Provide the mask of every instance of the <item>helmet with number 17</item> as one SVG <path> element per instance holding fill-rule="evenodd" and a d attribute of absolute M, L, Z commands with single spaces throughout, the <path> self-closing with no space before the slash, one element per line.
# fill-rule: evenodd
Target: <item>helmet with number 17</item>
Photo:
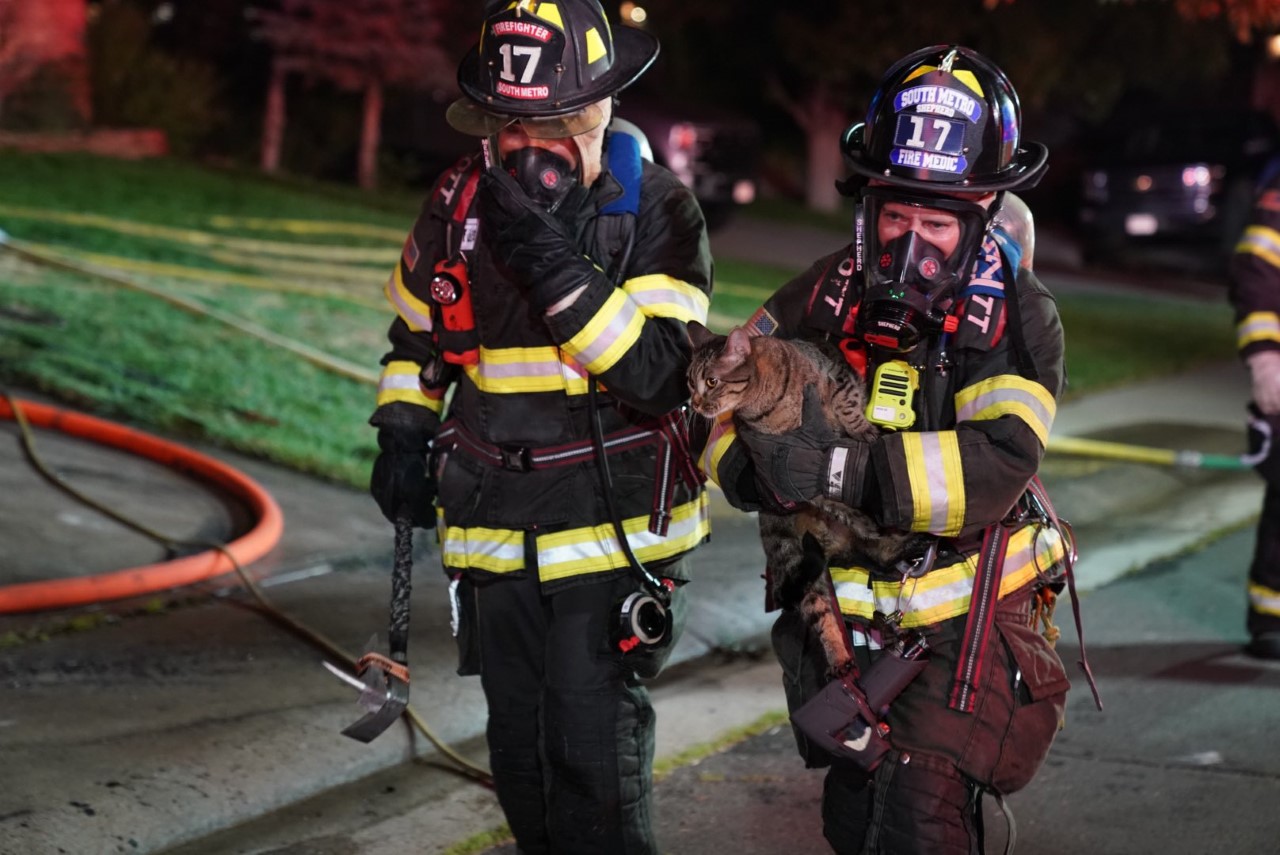
<path fill-rule="evenodd" d="M 566 137 L 588 132 L 604 119 L 597 103 L 634 82 L 655 60 L 660 45 L 653 35 L 625 25 L 613 30 L 598 0 L 504 0 L 489 4 L 478 45 L 465 56 L 458 69 L 458 83 L 465 97 L 451 105 L 446 118 L 457 129 L 476 136 L 490 136 L 507 124 L 518 119 L 530 136 Z"/>
<path fill-rule="evenodd" d="M 869 106 L 866 124 L 853 124 L 842 137 L 842 150 L 856 175 L 908 190 L 971 194 L 1033 188 L 1045 170 L 1048 150 L 1041 144 L 1021 140 L 1021 111 L 1018 97 L 1006 74 L 986 57 L 966 47 L 940 44 L 908 54 L 887 71 Z M 842 190 L 853 191 L 859 183 L 856 179 Z"/>

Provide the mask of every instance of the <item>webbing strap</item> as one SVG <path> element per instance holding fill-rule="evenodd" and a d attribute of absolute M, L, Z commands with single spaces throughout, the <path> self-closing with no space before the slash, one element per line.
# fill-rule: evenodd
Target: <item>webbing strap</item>
<path fill-rule="evenodd" d="M 457 197 L 451 212 L 452 221 L 459 223 L 463 222 L 474 198 L 477 190 L 481 171 L 476 170 L 470 174 Z"/>
<path fill-rule="evenodd" d="M 1063 559 L 1068 590 L 1071 598 L 1074 619 L 1080 651 L 1080 658 L 1077 663 L 1085 675 L 1098 710 L 1102 710 L 1103 706 L 1094 676 L 1087 661 L 1081 616 L 1074 575 L 1075 552 L 1073 538 L 1064 537 L 1067 546 Z M 1040 503 L 1056 530 L 1063 534 L 1063 526 L 1050 500 L 1046 489 L 1038 476 L 1033 476 L 1028 487 L 1034 498 Z"/>
<path fill-rule="evenodd" d="M 628 213 L 637 214 L 640 206 L 640 191 L 643 170 L 641 148 L 638 140 L 627 132 L 614 130 L 610 135 L 608 155 L 608 167 L 611 174 L 617 179 L 623 190 L 623 195 L 601 207 L 600 214 L 607 215 Z"/>
<path fill-rule="evenodd" d="M 676 483 L 681 480 L 694 490 L 706 480 L 691 458 L 686 425 L 677 410 L 664 415 L 655 426 L 626 428 L 606 435 L 603 439 L 605 453 L 610 455 L 652 444 L 657 444 L 655 484 L 649 532 L 665 537 L 669 531 Z M 441 446 L 448 445 L 492 466 L 523 472 L 573 465 L 595 459 L 596 450 L 591 440 L 538 448 L 493 444 L 478 438 L 455 419 L 444 422 L 436 436 L 436 443 Z"/>
<path fill-rule="evenodd" d="M 1017 825 L 1012 810 L 1003 794 L 993 789 L 989 789 L 977 783 L 972 783 L 973 797 L 971 804 L 971 811 L 977 846 L 976 855 L 987 855 L 985 820 L 983 805 L 983 796 L 989 793 L 995 800 L 1006 822 L 1007 828 L 1006 844 L 1003 851 L 1004 855 L 1013 855 L 1017 836 Z"/>
<path fill-rule="evenodd" d="M 455 447 L 490 465 L 521 471 L 547 469 L 579 463 L 593 458 L 595 451 L 590 440 L 538 448 L 519 446 L 500 446 L 485 441 L 474 435 L 455 419 L 450 419 L 443 424 L 436 438 L 441 443 L 453 442 Z M 626 429 L 609 434 L 604 438 L 606 451 L 611 454 L 659 441 L 663 433 L 650 427 Z"/>
<path fill-rule="evenodd" d="M 983 661 L 982 654 L 988 644 L 995 614 L 1004 562 L 1011 530 L 999 521 L 986 529 L 980 554 L 960 654 L 952 684 L 948 707 L 964 713 L 973 713 L 977 688 L 980 681 Z"/>

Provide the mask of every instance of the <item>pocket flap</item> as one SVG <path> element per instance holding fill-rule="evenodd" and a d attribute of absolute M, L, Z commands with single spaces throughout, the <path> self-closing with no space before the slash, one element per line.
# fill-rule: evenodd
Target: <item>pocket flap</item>
<path fill-rule="evenodd" d="M 1034 702 L 1068 691 L 1071 685 L 1059 656 L 1044 637 L 1033 628 L 1018 621 L 998 621 L 997 626 L 1022 674 L 1022 681 Z"/>

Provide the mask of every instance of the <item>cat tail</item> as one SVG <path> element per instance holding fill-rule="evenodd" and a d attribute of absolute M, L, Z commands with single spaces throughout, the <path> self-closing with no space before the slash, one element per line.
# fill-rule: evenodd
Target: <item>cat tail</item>
<path fill-rule="evenodd" d="M 795 608 L 799 606 L 810 586 L 827 572 L 826 557 L 820 544 L 812 534 L 805 532 L 802 540 L 797 533 L 798 515 L 779 515 L 760 512 L 758 516 L 761 541 L 766 560 L 766 576 L 773 608 Z"/>
<path fill-rule="evenodd" d="M 834 677 L 844 673 L 851 665 L 851 653 L 846 624 L 840 611 L 828 570 L 827 558 L 817 538 L 806 532 L 802 539 L 802 559 L 796 573 L 806 579 L 800 610 L 820 640 L 828 666 L 829 676 Z"/>

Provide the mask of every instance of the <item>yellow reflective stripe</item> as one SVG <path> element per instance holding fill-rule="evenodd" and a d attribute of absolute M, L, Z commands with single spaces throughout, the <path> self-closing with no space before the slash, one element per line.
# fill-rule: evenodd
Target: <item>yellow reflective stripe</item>
<path fill-rule="evenodd" d="M 1274 312 L 1252 312 L 1244 317 L 1237 326 L 1237 348 L 1242 348 L 1249 344 L 1260 341 L 1273 341 L 1280 342 L 1280 315 Z"/>
<path fill-rule="evenodd" d="M 496 573 L 505 573 L 524 569 L 524 533 L 519 530 L 496 529 L 479 527 L 465 528 L 445 525 L 443 514 L 439 514 L 440 523 L 442 559 L 445 567 L 460 569 L 474 568 Z"/>
<path fill-rule="evenodd" d="M 628 560 L 617 538 L 612 524 L 606 523 L 542 535 L 537 538 L 539 576 L 543 582 L 627 567 Z M 674 508 L 666 537 L 649 532 L 649 514 L 623 520 L 623 527 L 628 543 L 637 559 L 643 563 L 671 558 L 692 549 L 710 533 L 708 494 L 703 490 L 696 499 Z"/>
<path fill-rule="evenodd" d="M 587 63 L 591 64 L 606 56 L 607 56 L 607 49 L 599 31 L 594 27 L 587 30 L 585 34 L 585 39 L 587 50 Z"/>
<path fill-rule="evenodd" d="M 699 464 L 706 475 L 719 486 L 720 482 L 718 473 L 720 460 L 736 440 L 736 431 L 732 419 L 732 412 L 727 412 L 716 417 L 716 421 L 711 430 L 702 454 L 699 459 Z"/>
<path fill-rule="evenodd" d="M 416 363 L 398 360 L 389 362 L 384 368 L 379 379 L 376 402 L 378 406 L 394 402 L 402 402 L 425 407 L 438 414 L 442 411 L 443 405 L 444 389 L 426 390 L 422 388 L 419 378 L 420 367 Z"/>
<path fill-rule="evenodd" d="M 506 394 L 540 392 L 564 392 L 568 394 L 587 394 L 587 379 L 585 371 L 576 361 L 564 355 L 560 349 L 553 346 L 528 348 L 508 348 L 492 349 L 481 346 L 477 363 L 465 367 L 465 374 L 480 391 L 493 394 Z"/>
<path fill-rule="evenodd" d="M 913 505 L 912 531 L 925 531 L 944 536 L 956 535 L 962 527 L 966 502 L 957 436 L 953 431 L 910 433 L 901 435 Z"/>
<path fill-rule="evenodd" d="M 1056 413 L 1056 402 L 1047 389 L 1040 384 L 1017 375 L 999 375 L 964 388 L 954 395 L 958 421 L 993 420 L 1006 415 L 1014 415 L 1026 423 L 1036 434 L 1042 445 L 1046 445 Z"/>
<path fill-rule="evenodd" d="M 927 573 L 923 578 L 901 584 L 895 580 L 870 580 L 870 571 L 862 567 L 832 567 L 830 571 L 842 613 L 858 620 L 871 621 L 877 610 L 887 614 L 899 609 L 903 612 L 902 626 L 908 628 L 929 625 L 968 613 L 979 554 Z M 1036 525 L 1026 527 L 1013 534 L 1007 547 L 999 596 L 1003 598 L 1026 587 L 1062 559 L 1066 553 L 1061 537 L 1055 529 Z"/>
<path fill-rule="evenodd" d="M 556 4 L 548 2 L 539 2 L 531 7 L 526 7 L 535 15 L 547 21 L 563 31 L 565 29 L 558 6 Z M 513 3 L 512 6 L 520 5 L 517 3 Z"/>
<path fill-rule="evenodd" d="M 605 372 L 620 360 L 625 353 L 639 340 L 644 323 L 644 317 L 636 305 L 623 291 L 615 289 L 598 312 L 580 331 L 564 344 L 564 349 L 589 371 L 596 374 Z"/>
<path fill-rule="evenodd" d="M 630 279 L 621 286 L 635 303 L 643 314 L 650 317 L 667 317 L 686 322 L 693 320 L 706 324 L 710 300 L 706 293 L 695 287 L 665 274 L 651 274 Z"/>
<path fill-rule="evenodd" d="M 1280 616 L 1280 592 L 1252 582 L 1248 586 L 1248 597 L 1252 611 L 1276 616 Z"/>
<path fill-rule="evenodd" d="M 977 77 L 972 71 L 958 69 L 950 73 L 952 77 L 961 82 L 983 98 L 983 90 Z M 904 78 L 904 83 L 911 80 L 937 70 L 937 66 L 923 65 L 918 67 Z"/>
<path fill-rule="evenodd" d="M 549 581 L 627 567 L 627 559 L 615 535 L 612 524 L 606 523 L 542 535 L 536 538 L 540 580 Z M 480 527 L 468 528 L 446 525 L 443 512 L 437 513 L 444 566 L 457 569 L 478 569 L 496 573 L 507 573 L 524 568 L 524 531 Z M 673 508 L 668 534 L 664 538 L 648 531 L 649 514 L 624 520 L 623 526 L 633 553 L 640 562 L 653 562 L 675 557 L 696 547 L 710 533 L 709 498 L 704 490 L 695 500 Z"/>
<path fill-rule="evenodd" d="M 1252 254 L 1257 256 L 1272 266 L 1280 267 L 1280 233 L 1273 229 L 1260 225 L 1250 225 L 1245 231 L 1235 249 L 1236 253 Z"/>
<path fill-rule="evenodd" d="M 384 289 L 387 299 L 413 332 L 431 332 L 432 326 L 430 306 L 413 295 L 403 281 L 401 270 L 401 266 L 397 263 Z"/>

